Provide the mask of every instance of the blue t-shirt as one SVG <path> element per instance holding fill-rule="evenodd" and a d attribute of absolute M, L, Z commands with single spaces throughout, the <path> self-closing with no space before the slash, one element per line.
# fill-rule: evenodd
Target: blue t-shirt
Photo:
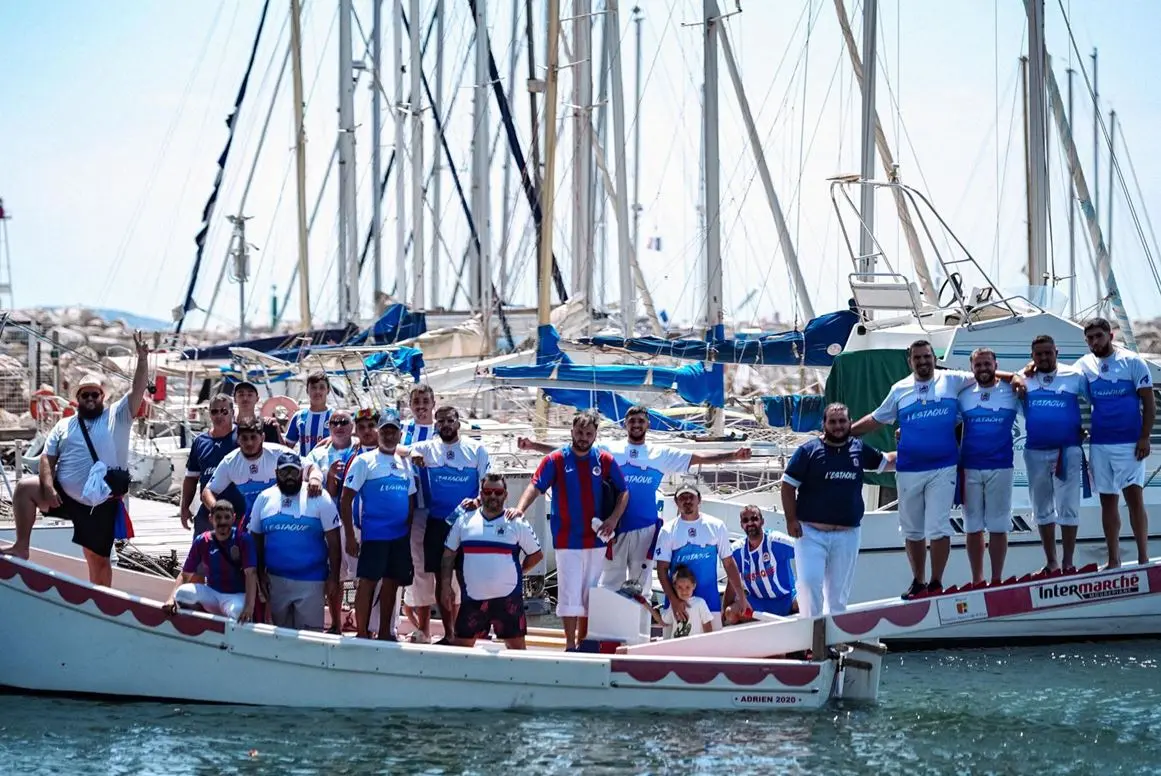
<path fill-rule="evenodd" d="M 793 566 L 794 554 L 794 540 L 787 535 L 773 531 L 766 531 L 757 549 L 751 549 L 748 538 L 743 538 L 734 548 L 733 557 L 737 566 L 751 606 L 755 611 L 782 616 L 789 615 L 795 596 L 795 579 Z"/>
<path fill-rule="evenodd" d="M 297 444 L 299 454 L 304 456 L 311 452 L 318 443 L 329 436 L 329 421 L 334 409 L 328 407 L 322 411 L 316 412 L 312 411 L 308 408 L 298 410 L 290 419 L 285 437 L 286 441 L 292 446 Z"/>
<path fill-rule="evenodd" d="M 1047 373 L 1036 372 L 1028 379 L 1023 408 L 1025 431 L 1025 449 L 1048 450 L 1080 446 L 1083 432 L 1080 397 L 1088 398 L 1088 379 L 1077 370 L 1067 367 L 1059 367 L 1055 372 Z"/>
<path fill-rule="evenodd" d="M 217 467 L 226 455 L 237 448 L 236 431 L 232 430 L 227 436 L 215 437 L 206 432 L 199 434 L 191 444 L 187 458 L 186 477 L 198 477 L 198 494 L 209 483 Z M 245 502 L 237 488 L 231 484 L 219 495 L 232 503 L 239 514 L 244 510 Z M 208 511 L 198 497 L 199 506 L 195 518 L 195 523 L 208 519 Z"/>
<path fill-rule="evenodd" d="M 960 454 L 960 463 L 965 469 L 982 470 L 1013 469 L 1013 427 L 1021 405 L 1011 386 L 1004 382 L 997 382 L 994 386 L 986 387 L 976 384 L 964 389 L 959 396 L 959 404 L 964 426 Z"/>
<path fill-rule="evenodd" d="M 624 492 L 627 486 L 622 471 L 610 452 L 594 447 L 584 456 L 577 456 L 569 445 L 550 453 L 542 460 L 532 477 L 532 485 L 542 493 L 552 489 L 549 519 L 554 549 L 590 549 L 606 546 L 592 528 L 592 518 L 603 517 L 606 482 L 618 494 Z"/>
<path fill-rule="evenodd" d="M 630 444 L 625 440 L 599 445 L 611 453 L 620 468 L 630 495 L 628 505 L 617 526 L 617 534 L 645 528 L 654 528 L 660 520 L 660 507 L 658 497 L 658 490 L 666 474 L 687 472 L 690 465 L 691 453 L 663 445 L 643 444 Z"/>
<path fill-rule="evenodd" d="M 465 498 L 477 498 L 481 480 L 488 470 L 489 457 L 485 448 L 476 441 L 462 438 L 451 445 L 438 438 L 417 444 L 411 449 L 412 457 L 422 457 L 426 477 L 421 479 L 421 484 L 425 485 L 423 498 L 428 510 L 428 519 L 446 521 Z"/>
<path fill-rule="evenodd" d="M 957 397 L 962 390 L 976 382 L 972 373 L 950 370 L 937 370 L 929 381 L 917 381 L 912 374 L 895 384 L 881 405 L 871 414 L 874 419 L 883 424 L 898 422 L 900 433 L 896 469 L 901 472 L 929 471 L 958 465 L 959 448 L 955 433 L 959 418 Z"/>
<path fill-rule="evenodd" d="M 249 531 L 257 535 L 264 535 L 265 562 L 269 574 L 283 578 L 301 581 L 326 581 L 329 569 L 327 532 L 338 529 L 340 523 L 337 509 L 326 491 L 317 497 L 309 497 L 305 484 L 295 496 L 285 496 L 277 486 L 264 490 L 255 501 L 250 518 Z"/>
<path fill-rule="evenodd" d="M 882 471 L 887 461 L 877 449 L 864 444 L 859 438 L 851 438 L 842 446 L 827 445 L 821 438 L 814 438 L 801 445 L 792 456 L 784 471 L 783 482 L 797 489 L 796 496 L 798 521 L 843 526 L 860 526 L 864 511 L 862 492 L 864 471 Z"/>
<path fill-rule="evenodd" d="M 411 463 L 397 453 L 389 455 L 378 450 L 356 456 L 347 472 L 343 486 L 359 494 L 361 514 L 361 539 L 375 541 L 393 540 L 409 534 L 410 496 L 416 492 Z"/>
<path fill-rule="evenodd" d="M 1141 435 L 1142 425 L 1141 399 L 1136 392 L 1140 389 L 1152 389 L 1153 383 L 1149 366 L 1136 354 L 1117 348 L 1109 357 L 1099 358 L 1090 353 L 1078 360 L 1074 366 L 1087 378 L 1090 398 L 1092 405 L 1090 439 L 1091 444 L 1134 444 Z"/>
<path fill-rule="evenodd" d="M 718 519 L 704 514 L 691 521 L 679 517 L 665 524 L 659 534 L 654 556 L 657 561 L 670 563 L 669 570 L 671 576 L 678 566 L 686 566 L 696 577 L 695 596 L 703 599 L 711 613 L 721 612 L 721 598 L 718 586 L 718 573 L 719 563 L 732 555 L 728 531 L 724 523 Z"/>

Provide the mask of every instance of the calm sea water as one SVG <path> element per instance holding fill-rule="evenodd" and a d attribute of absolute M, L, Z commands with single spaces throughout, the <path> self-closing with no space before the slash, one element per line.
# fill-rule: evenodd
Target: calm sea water
<path fill-rule="evenodd" d="M 793 774 L 1161 774 L 1161 641 L 1097 645 L 891 654 L 884 674 L 881 702 L 877 707 L 758 715 L 748 712 L 701 714 L 631 713 L 411 713 L 299 711 L 146 703 L 113 703 L 12 695 L 0 696 L 0 773 L 5 774 L 375 774 L 634 774 L 638 773 Z"/>

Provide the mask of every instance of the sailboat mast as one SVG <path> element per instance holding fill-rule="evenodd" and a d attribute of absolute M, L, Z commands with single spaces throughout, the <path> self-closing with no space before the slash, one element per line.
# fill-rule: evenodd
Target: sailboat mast
<path fill-rule="evenodd" d="M 1113 208 L 1114 198 L 1115 146 L 1117 122 L 1117 115 L 1115 110 L 1110 112 L 1109 119 L 1110 123 L 1109 130 L 1109 184 L 1106 199 L 1107 222 L 1106 237 L 1106 245 L 1111 258 L 1113 230 Z"/>
<path fill-rule="evenodd" d="M 435 84 L 432 109 L 436 120 L 432 121 L 433 130 L 432 143 L 433 151 L 431 185 L 431 198 L 433 234 L 431 244 L 430 265 L 431 287 L 431 308 L 439 309 L 441 302 L 440 246 L 441 238 L 442 164 L 440 152 L 441 125 L 443 120 L 444 45 L 436 45 Z M 436 41 L 443 41 L 445 7 L 444 0 L 437 0 L 435 9 L 436 19 Z"/>
<path fill-rule="evenodd" d="M 642 207 L 640 203 L 641 132 L 642 74 L 642 31 L 644 15 L 640 7 L 636 5 L 632 11 L 632 19 L 635 30 L 635 78 L 634 145 L 633 200 L 632 240 L 634 255 L 640 258 L 639 224 Z M 606 43 L 606 47 L 616 45 L 619 38 L 614 38 Z"/>
<path fill-rule="evenodd" d="M 706 222 L 706 333 L 709 341 L 724 339 L 724 319 L 722 305 L 723 286 L 722 282 L 720 198 L 719 180 L 720 170 L 718 112 L 718 39 L 716 25 L 720 24 L 716 0 L 703 0 L 704 29 L 703 50 L 704 84 L 703 111 L 704 145 L 704 175 Z M 717 437 L 724 432 L 724 413 L 710 409 L 710 431 Z"/>
<path fill-rule="evenodd" d="M 587 309 L 591 311 L 593 303 L 593 253 L 590 199 L 592 195 L 592 125 L 591 120 L 592 92 L 592 79 L 591 0 L 572 0 L 573 65 L 570 71 L 573 81 L 573 126 L 572 213 L 573 263 L 572 291 L 574 296 L 583 296 Z M 591 328 L 591 314 L 587 325 Z"/>
<path fill-rule="evenodd" d="M 555 200 L 554 194 L 555 176 L 556 137 L 560 16 L 559 0 L 547 0 L 547 66 L 545 96 L 545 153 L 544 176 L 540 184 L 540 196 L 542 217 L 539 238 L 538 326 L 548 325 L 551 321 L 551 290 L 553 255 L 552 246 Z M 543 390 L 538 390 L 536 413 L 537 432 L 542 435 L 546 431 L 548 418 L 548 404 Z"/>
<path fill-rule="evenodd" d="M 871 181 L 874 177 L 875 152 L 874 129 L 876 118 L 877 44 L 877 0 L 864 0 L 863 13 L 863 37 L 862 41 L 863 67 L 861 114 L 861 157 L 860 176 L 863 181 Z M 860 191 L 860 216 L 863 228 L 860 233 L 858 268 L 863 280 L 871 280 L 867 276 L 876 271 L 874 235 L 874 187 L 864 184 Z"/>
<path fill-rule="evenodd" d="M 413 309 L 420 310 L 425 308 L 424 235 L 424 208 L 423 185 L 425 174 L 424 163 L 423 100 L 422 80 L 423 68 L 420 27 L 420 0 L 410 0 L 410 17 L 413 21 L 410 34 L 410 79 L 411 103 L 409 107 L 411 119 L 411 135 L 412 237 L 412 251 L 414 274 L 411 304 Z"/>
<path fill-rule="evenodd" d="M 490 203 L 490 130 L 489 92 L 491 88 L 489 65 L 489 40 L 487 32 L 487 0 L 476 0 L 475 82 L 473 112 L 473 152 L 472 211 L 477 233 L 476 258 L 472 283 L 477 295 L 476 301 L 482 316 L 482 328 L 485 354 L 491 354 L 492 274 L 491 270 Z"/>
<path fill-rule="evenodd" d="M 1077 312 L 1076 243 L 1076 203 L 1074 185 L 1069 180 L 1068 187 L 1069 191 L 1068 204 L 1069 209 L 1068 216 L 1069 271 L 1069 314 L 1071 319 L 1075 320 Z M 1075 71 L 1070 67 L 1067 71 L 1067 118 L 1070 126 L 1075 126 L 1073 91 Z"/>
<path fill-rule="evenodd" d="M 408 275 L 406 265 L 406 203 L 405 176 L 402 172 L 405 159 L 405 117 L 403 107 L 406 101 L 403 82 L 404 63 L 402 18 L 403 14 L 402 0 L 393 0 L 394 98 L 393 114 L 394 120 L 394 149 L 397 168 L 395 176 L 395 204 L 396 278 L 394 299 L 402 303 L 408 299 Z M 419 20 L 412 16 L 412 24 L 419 24 Z"/>
<path fill-rule="evenodd" d="M 632 264 L 633 259 L 627 200 L 627 178 L 626 135 L 623 81 L 621 59 L 619 12 L 619 0 L 607 0 L 605 33 L 609 39 L 611 62 L 610 85 L 612 90 L 614 163 L 617 195 L 614 201 L 617 221 L 620 299 L 620 307 L 624 337 L 633 337 L 636 318 L 635 291 Z"/>
<path fill-rule="evenodd" d="M 382 242 L 381 238 L 382 200 L 379 182 L 382 178 L 381 141 L 382 129 L 382 92 L 381 88 L 382 28 L 381 8 L 383 0 L 373 0 L 372 47 L 373 68 L 372 73 L 372 178 L 373 184 L 371 188 L 372 210 L 372 222 L 371 226 L 372 240 L 373 288 L 374 315 L 378 316 L 379 297 L 382 292 Z"/>
<path fill-rule="evenodd" d="M 1045 66 L 1046 56 L 1044 36 L 1044 0 L 1027 0 L 1026 5 L 1029 31 L 1028 94 L 1029 188 L 1031 209 L 1030 246 L 1030 259 L 1028 269 L 1028 282 L 1030 287 L 1048 285 L 1047 238 L 1047 214 L 1048 192 L 1046 144 L 1047 132 L 1047 119 L 1045 97 Z"/>
<path fill-rule="evenodd" d="M 300 309 L 300 324 L 304 330 L 312 329 L 309 277 L 307 218 L 306 211 L 306 161 L 302 67 L 301 46 L 301 0 L 290 0 L 293 101 L 295 128 L 296 198 L 298 238 L 298 270 Z"/>
<path fill-rule="evenodd" d="M 352 39 L 352 0 L 340 0 L 339 17 L 339 124 L 339 170 L 340 192 L 339 218 L 340 310 L 339 321 L 343 323 L 356 322 L 359 316 L 359 279 L 358 234 L 356 216 L 356 174 L 354 108 L 354 87 Z"/>

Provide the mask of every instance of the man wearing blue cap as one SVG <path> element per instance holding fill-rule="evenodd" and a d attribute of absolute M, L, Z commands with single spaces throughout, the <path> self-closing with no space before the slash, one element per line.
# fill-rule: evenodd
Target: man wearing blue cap
<path fill-rule="evenodd" d="M 324 607 L 328 594 L 340 584 L 341 549 L 338 512 L 330 496 L 325 491 L 312 497 L 302 483 L 303 464 L 297 453 L 287 451 L 280 455 L 276 464 L 276 484 L 258 495 L 251 511 L 249 530 L 255 541 L 259 582 L 268 599 L 273 625 L 301 629 L 322 630 L 325 622 Z"/>

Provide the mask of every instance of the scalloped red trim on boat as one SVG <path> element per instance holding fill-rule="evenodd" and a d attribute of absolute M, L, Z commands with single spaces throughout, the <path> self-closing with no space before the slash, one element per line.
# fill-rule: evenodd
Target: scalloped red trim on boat
<path fill-rule="evenodd" d="M 641 660 L 615 659 L 611 662 L 611 670 L 616 673 L 623 673 L 640 682 L 656 683 L 672 673 L 686 683 L 704 685 L 721 676 L 737 685 L 755 686 L 771 675 L 783 685 L 797 687 L 807 685 L 818 678 L 821 669 L 819 664 L 783 665 L 754 662 L 744 663 L 698 662 L 683 662 L 659 660 Z"/>

